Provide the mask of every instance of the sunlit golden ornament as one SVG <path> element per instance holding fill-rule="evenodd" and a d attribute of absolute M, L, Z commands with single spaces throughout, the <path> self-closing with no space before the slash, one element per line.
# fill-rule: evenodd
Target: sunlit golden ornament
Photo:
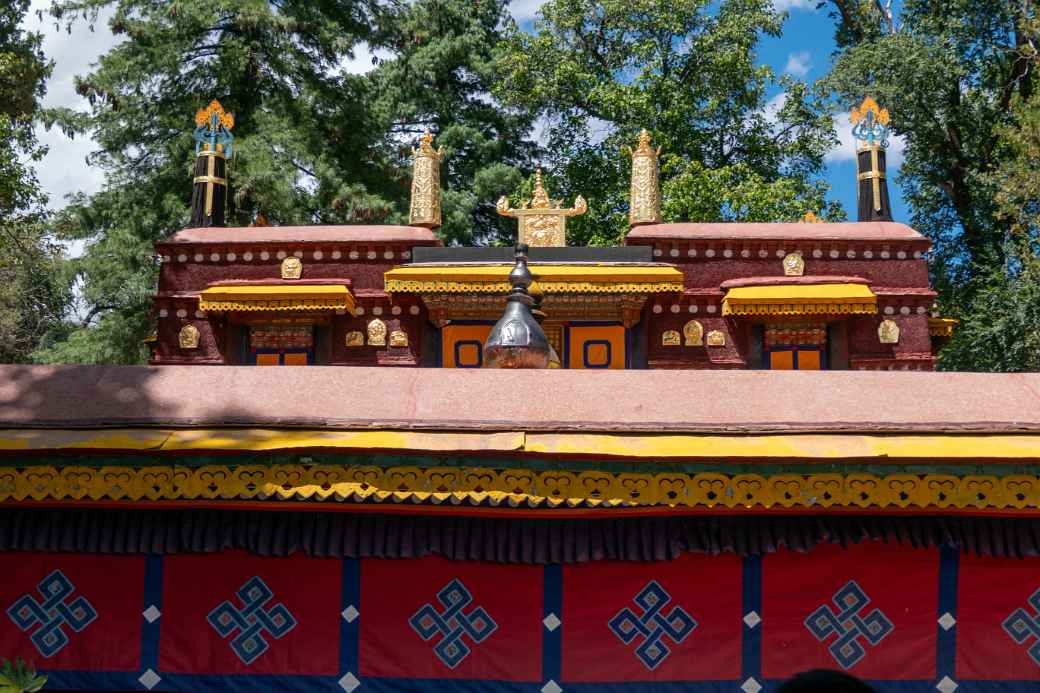
<path fill-rule="evenodd" d="M 878 335 L 880 343 L 885 344 L 898 344 L 900 336 L 900 329 L 897 323 L 891 319 L 885 319 L 880 323 L 878 330 Z"/>
<path fill-rule="evenodd" d="M 281 279 L 300 279 L 302 275 L 302 263 L 300 259 L 295 257 L 285 257 L 281 264 Z"/>
<path fill-rule="evenodd" d="M 364 345 L 364 336 L 362 332 L 354 330 L 356 331 L 350 331 L 346 334 L 345 343 L 346 347 L 360 347 Z"/>
<path fill-rule="evenodd" d="M 642 129 L 638 147 L 630 152 L 632 161 L 630 193 L 630 204 L 629 217 L 630 225 L 661 223 L 661 200 L 659 182 L 659 160 L 660 148 L 654 149 L 651 145 L 651 138 L 647 130 Z"/>
<path fill-rule="evenodd" d="M 420 138 L 420 146 L 413 150 L 413 175 L 409 221 L 410 225 L 433 228 L 441 225 L 440 164 L 444 148 L 433 149 L 432 144 L 432 135 L 426 131 Z"/>
<path fill-rule="evenodd" d="M 675 346 L 680 346 L 681 342 L 680 333 L 674 329 L 663 332 L 661 340 L 662 346 L 670 347 Z"/>
<path fill-rule="evenodd" d="M 387 330 L 386 324 L 381 320 L 377 318 L 369 322 L 367 327 L 368 339 L 369 346 L 386 346 Z"/>
<path fill-rule="evenodd" d="M 398 348 L 403 347 L 407 347 L 409 342 L 407 333 L 402 330 L 393 330 L 389 336 L 389 346 Z"/>
<path fill-rule="evenodd" d="M 712 330 L 707 335 L 706 342 L 708 346 L 713 346 L 717 347 L 726 345 L 726 338 L 725 333 L 719 330 Z"/>
<path fill-rule="evenodd" d="M 803 276 L 805 264 L 802 256 L 800 252 L 794 252 L 786 255 L 783 259 L 782 264 L 785 276 Z"/>
<path fill-rule="evenodd" d="M 519 223 L 518 242 L 533 247 L 561 247 L 566 245 L 565 223 L 567 217 L 583 215 L 587 210 L 587 203 L 581 195 L 577 196 L 573 208 L 569 209 L 562 208 L 562 201 L 552 201 L 543 187 L 541 168 L 536 173 L 534 194 L 530 201 L 524 201 L 518 209 L 512 208 L 507 198 L 503 195 L 495 205 L 499 215 L 517 218 Z"/>
<path fill-rule="evenodd" d="M 703 327 L 699 321 L 691 320 L 683 326 L 684 346 L 703 346 Z"/>
<path fill-rule="evenodd" d="M 186 324 L 180 329 L 178 336 L 179 347 L 182 349 L 197 349 L 200 341 L 200 331 L 192 324 Z"/>

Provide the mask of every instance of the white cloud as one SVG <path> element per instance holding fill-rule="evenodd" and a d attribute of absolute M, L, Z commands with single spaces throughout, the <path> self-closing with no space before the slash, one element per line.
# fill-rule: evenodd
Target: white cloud
<path fill-rule="evenodd" d="M 535 19 L 537 13 L 546 0 L 511 0 L 510 9 L 512 14 L 517 23 L 521 23 Z"/>
<path fill-rule="evenodd" d="M 789 54 L 784 70 L 784 72 L 796 77 L 805 77 L 808 73 L 811 66 L 811 54 L 807 51 L 797 51 Z"/>
<path fill-rule="evenodd" d="M 340 69 L 348 73 L 357 74 L 364 74 L 374 69 L 377 65 L 379 60 L 386 60 L 394 56 L 390 51 L 379 49 L 373 51 L 367 43 L 363 42 L 356 45 L 352 51 L 354 58 L 345 57 L 340 63 Z"/>
<path fill-rule="evenodd" d="M 764 112 L 766 119 L 772 122 L 776 121 L 779 113 L 783 108 L 788 97 L 786 92 L 780 92 L 769 100 L 764 107 Z"/>
<path fill-rule="evenodd" d="M 776 11 L 802 10 L 811 11 L 816 11 L 817 7 L 817 0 L 773 0 L 773 6 Z"/>
<path fill-rule="evenodd" d="M 856 157 L 856 139 L 852 133 L 852 127 L 850 119 L 850 113 L 846 112 L 836 115 L 836 129 L 839 143 L 825 155 L 825 162 L 830 164 L 854 161 Z M 888 170 L 894 172 L 902 164 L 906 144 L 904 136 L 892 135 L 889 138 L 889 146 L 886 152 L 886 166 Z"/>

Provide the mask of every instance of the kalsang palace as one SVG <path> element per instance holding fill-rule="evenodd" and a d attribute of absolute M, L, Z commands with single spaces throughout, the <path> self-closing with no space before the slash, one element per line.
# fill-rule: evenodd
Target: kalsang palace
<path fill-rule="evenodd" d="M 566 221 L 587 211 L 585 199 L 552 200 L 538 172 L 532 199 L 496 205 L 518 228 L 518 248 L 446 247 L 439 240 L 442 151 L 424 134 L 415 150 L 409 226 L 224 226 L 232 164 L 234 119 L 216 102 L 198 112 L 191 226 L 156 244 L 160 270 L 148 367 L 0 366 L 0 658 L 23 658 L 48 677 L 47 690 L 233 692 L 273 691 L 570 693 L 769 692 L 798 671 L 823 668 L 849 672 L 886 691 L 1026 693 L 1040 687 L 1040 376 L 930 372 L 957 324 L 936 313 L 927 270 L 928 239 L 891 218 L 885 163 L 888 114 L 870 98 L 852 113 L 858 145 L 858 222 L 662 223 L 657 148 L 645 131 L 631 149 L 630 229 L 619 248 L 568 247 Z"/>

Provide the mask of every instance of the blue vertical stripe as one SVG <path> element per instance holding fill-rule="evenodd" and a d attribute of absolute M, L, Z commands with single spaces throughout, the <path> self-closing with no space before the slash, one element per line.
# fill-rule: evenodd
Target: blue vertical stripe
<path fill-rule="evenodd" d="M 158 672 L 159 645 L 162 616 L 149 623 L 143 614 L 153 606 L 161 613 L 163 606 L 162 602 L 163 584 L 163 555 L 150 554 L 145 557 L 145 570 L 144 597 L 142 609 L 142 617 L 141 672 L 150 669 Z"/>
<path fill-rule="evenodd" d="M 562 631 L 566 626 L 566 622 L 551 631 L 545 627 L 543 622 L 543 651 L 542 655 L 543 669 L 543 678 L 546 682 L 551 679 L 560 684 L 562 652 Z M 545 566 L 543 576 L 543 618 L 553 614 L 562 622 L 562 567 L 559 563 Z"/>
<path fill-rule="evenodd" d="M 758 623 L 752 628 L 743 619 L 753 611 L 762 618 L 762 563 L 761 556 L 749 555 L 743 558 L 742 597 L 742 671 L 741 683 L 752 677 L 762 684 L 761 671 L 761 634 L 763 623 Z"/>
<path fill-rule="evenodd" d="M 948 613 L 956 620 L 957 614 L 957 595 L 960 551 L 955 547 L 944 545 L 940 550 L 939 591 L 937 619 Z M 956 634 L 957 629 L 956 625 L 947 630 L 937 623 L 937 654 L 936 667 L 937 680 L 947 676 L 955 680 Z"/>
<path fill-rule="evenodd" d="M 342 673 L 351 672 L 360 678 L 358 673 L 360 620 L 365 614 L 361 614 L 349 623 L 342 613 L 352 606 L 360 612 L 361 605 L 360 598 L 360 584 L 361 570 L 360 561 L 356 559 L 343 559 L 341 579 L 342 583 L 340 629 L 340 668 Z"/>

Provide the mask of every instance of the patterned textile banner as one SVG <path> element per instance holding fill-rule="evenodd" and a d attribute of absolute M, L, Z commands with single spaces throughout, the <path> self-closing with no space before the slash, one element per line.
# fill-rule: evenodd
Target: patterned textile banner
<path fill-rule="evenodd" d="M 589 692 L 768 692 L 797 671 L 820 667 L 844 670 L 872 682 L 882 691 L 987 691 L 1015 693 L 1040 689 L 1040 559 L 982 558 L 948 549 L 918 549 L 874 542 L 845 549 L 825 544 L 806 554 L 785 551 L 763 556 L 687 554 L 667 562 L 605 562 L 542 566 L 450 561 L 439 557 L 400 560 L 261 557 L 242 552 L 156 556 L 11 552 L 0 554 L 0 657 L 25 657 L 50 676 L 49 690 L 402 692 L 406 691 Z"/>

